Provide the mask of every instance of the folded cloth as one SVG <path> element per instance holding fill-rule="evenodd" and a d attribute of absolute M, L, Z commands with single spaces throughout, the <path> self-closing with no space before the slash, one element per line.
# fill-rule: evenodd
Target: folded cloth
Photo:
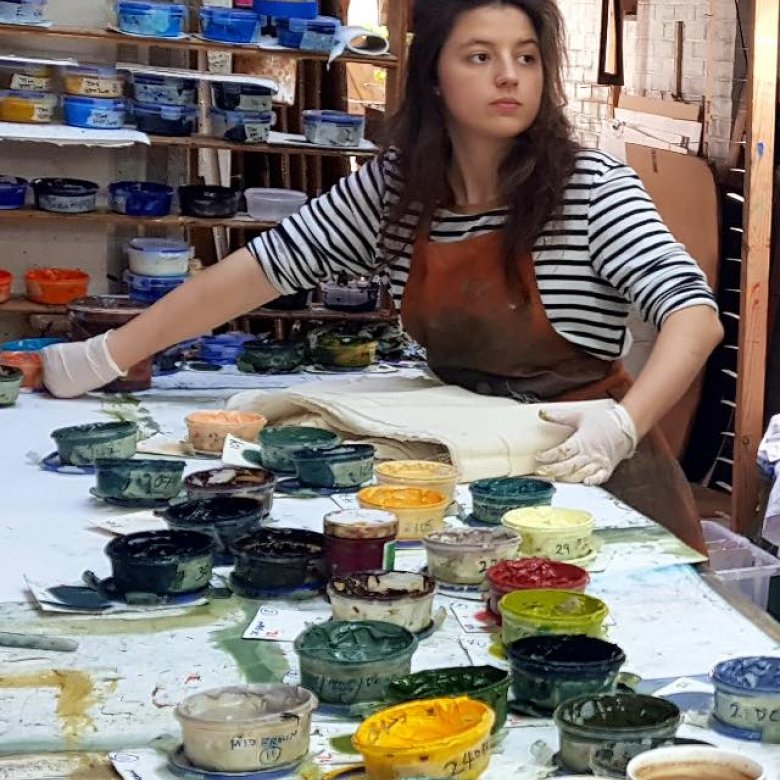
<path fill-rule="evenodd" d="M 512 399 L 479 395 L 455 386 L 444 385 L 433 377 L 361 376 L 301 385 L 279 392 L 246 391 L 233 396 L 228 403 L 228 409 L 260 412 L 273 424 L 306 424 L 329 429 L 339 434 L 343 439 L 365 441 L 377 446 L 377 459 L 449 459 L 459 472 L 461 481 L 468 482 L 481 478 L 533 474 L 537 467 L 535 453 L 559 445 L 571 434 L 571 428 L 543 421 L 538 412 L 552 404 L 522 404 Z M 610 403 L 606 400 L 559 404 L 561 408 Z"/>

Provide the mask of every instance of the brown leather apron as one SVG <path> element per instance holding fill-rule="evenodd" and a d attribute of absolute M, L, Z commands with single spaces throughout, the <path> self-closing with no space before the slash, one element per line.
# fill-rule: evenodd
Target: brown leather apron
<path fill-rule="evenodd" d="M 631 380 L 620 361 L 607 362 L 590 355 L 557 333 L 548 319 L 535 278 L 533 258 L 529 252 L 517 258 L 514 273 L 506 273 L 502 231 L 494 231 L 475 238 L 450 243 L 430 242 L 427 228 L 418 231 L 400 313 L 406 331 L 426 348 L 429 367 L 441 380 L 481 394 L 511 397 L 523 402 L 590 400 L 604 398 L 622 399 L 631 387 Z M 687 480 L 658 428 L 654 428 L 641 442 L 634 457 L 621 463 L 604 487 L 620 499 L 662 525 L 695 549 L 706 552 L 695 502 Z"/>

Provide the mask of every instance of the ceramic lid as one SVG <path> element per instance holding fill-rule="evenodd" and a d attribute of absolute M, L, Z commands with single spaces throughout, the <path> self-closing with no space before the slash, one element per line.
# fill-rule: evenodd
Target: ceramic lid
<path fill-rule="evenodd" d="M 380 510 L 357 510 L 343 510 L 326 514 L 324 518 L 324 533 L 333 537 L 355 539 L 372 539 L 383 538 L 397 535 L 398 521 L 393 513 Z"/>

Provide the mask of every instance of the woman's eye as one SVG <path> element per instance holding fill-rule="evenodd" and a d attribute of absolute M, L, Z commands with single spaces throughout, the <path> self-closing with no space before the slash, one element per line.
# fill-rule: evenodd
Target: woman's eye
<path fill-rule="evenodd" d="M 485 52 L 479 52 L 469 56 L 469 61 L 477 63 L 484 63 L 488 61 L 489 55 Z"/>
<path fill-rule="evenodd" d="M 536 56 L 529 54 L 523 54 L 518 57 L 521 64 L 528 65 L 534 64 L 536 61 Z"/>

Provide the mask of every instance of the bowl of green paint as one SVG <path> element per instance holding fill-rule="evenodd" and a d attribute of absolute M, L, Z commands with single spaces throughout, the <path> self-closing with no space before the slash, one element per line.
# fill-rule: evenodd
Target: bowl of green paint
<path fill-rule="evenodd" d="M 356 488 L 372 480 L 374 460 L 374 446 L 366 444 L 357 444 L 353 445 L 341 445 L 326 449 L 305 449 L 294 452 L 293 457 L 299 481 L 306 486 L 322 488 Z"/>
<path fill-rule="evenodd" d="M 268 426 L 259 433 L 259 440 L 262 450 L 262 460 L 265 467 L 274 471 L 285 472 L 294 472 L 296 468 L 294 457 L 297 453 L 306 450 L 326 450 L 335 447 L 339 444 L 339 438 L 337 434 L 323 429 L 309 426 Z"/>
<path fill-rule="evenodd" d="M 62 463 L 69 465 L 92 465 L 99 458 L 130 459 L 135 454 L 137 441 L 138 429 L 134 422 L 119 422 L 93 423 L 56 429 L 51 435 L 55 442 Z"/>
<path fill-rule="evenodd" d="M 101 496 L 111 499 L 136 501 L 159 500 L 170 500 L 179 493 L 182 483 L 182 475 L 185 464 L 183 460 L 158 459 L 131 459 L 97 458 L 95 462 L 97 491 Z"/>
<path fill-rule="evenodd" d="M 7 365 L 0 365 L 0 407 L 13 405 L 16 401 L 19 393 L 23 378 L 23 371 L 19 368 Z"/>
<path fill-rule="evenodd" d="M 237 365 L 240 371 L 247 373 L 269 374 L 288 373 L 295 371 L 304 363 L 307 348 L 303 342 L 281 341 L 248 341 L 243 344 L 242 350 L 237 359 Z"/>
<path fill-rule="evenodd" d="M 542 480 L 522 477 L 502 477 L 477 480 L 469 486 L 472 498 L 474 518 L 481 522 L 496 525 L 500 524 L 503 516 L 509 511 L 519 508 L 546 505 L 550 505 L 555 491 L 555 486 Z"/>

